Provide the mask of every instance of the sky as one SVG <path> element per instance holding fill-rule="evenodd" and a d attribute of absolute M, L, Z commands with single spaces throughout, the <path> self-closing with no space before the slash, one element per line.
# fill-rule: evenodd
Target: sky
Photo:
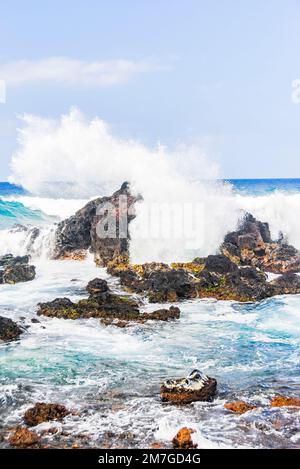
<path fill-rule="evenodd" d="M 77 0 L 12 1 L 1 2 L 0 21 L 0 101 L 1 97 L 1 80 L 5 82 L 6 92 L 5 103 L 0 103 L 0 180 L 6 180 L 10 173 L 10 159 L 17 146 L 17 129 L 21 124 L 17 116 L 27 113 L 49 118 L 57 118 L 75 106 L 91 119 L 98 116 L 109 124 L 115 137 L 135 139 L 150 147 L 158 143 L 172 147 L 182 143 L 200 146 L 211 160 L 218 163 L 223 178 L 300 177 L 299 163 L 300 153 L 300 99 L 293 97 L 292 83 L 299 88 L 300 70 L 300 0 L 209 0 Z"/>

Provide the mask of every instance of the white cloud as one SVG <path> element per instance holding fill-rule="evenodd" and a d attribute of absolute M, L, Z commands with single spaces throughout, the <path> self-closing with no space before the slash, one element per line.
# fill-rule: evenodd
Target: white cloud
<path fill-rule="evenodd" d="M 5 81 L 7 85 L 19 86 L 20 85 L 41 82 L 55 83 L 63 85 L 74 86 L 91 86 L 104 87 L 126 82 L 135 75 L 142 73 L 160 70 L 162 67 L 152 61 L 111 60 L 101 61 L 85 61 L 73 59 L 66 57 L 51 57 L 35 61 L 27 60 L 22 60 L 5 63 L 0 64 L 0 78 Z"/>

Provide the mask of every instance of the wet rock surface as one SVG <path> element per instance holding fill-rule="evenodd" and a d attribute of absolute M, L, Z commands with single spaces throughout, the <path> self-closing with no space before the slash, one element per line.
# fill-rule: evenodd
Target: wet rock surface
<path fill-rule="evenodd" d="M 284 396 L 280 396 L 282 395 L 274 397 L 271 401 L 271 407 L 282 407 L 287 406 L 300 407 L 300 399 L 291 397 Z"/>
<path fill-rule="evenodd" d="M 68 319 L 90 318 L 91 317 L 103 319 L 103 325 L 109 325 L 114 324 L 120 327 L 126 326 L 129 321 L 142 322 L 151 320 L 162 321 L 166 321 L 180 318 L 180 310 L 176 307 L 171 307 L 168 309 L 162 309 L 148 313 L 140 313 L 138 301 L 126 295 L 119 295 L 111 292 L 106 281 L 101 279 L 96 278 L 88 283 L 86 288 L 90 295 L 87 299 L 83 299 L 75 303 L 67 298 L 58 298 L 50 302 L 39 304 L 37 314 L 52 317 Z"/>
<path fill-rule="evenodd" d="M 224 404 L 224 408 L 228 410 L 233 412 L 242 414 L 249 411 L 254 410 L 256 407 L 247 403 L 244 401 L 232 401 L 234 402 L 229 402 Z"/>
<path fill-rule="evenodd" d="M 139 316 L 134 319 L 129 321 L 121 320 L 117 320 L 113 318 L 103 318 L 101 321 L 102 324 L 106 326 L 115 326 L 120 328 L 124 328 L 133 325 L 139 324 L 143 324 L 149 321 L 159 321 L 164 322 L 169 321 L 176 320 L 180 318 L 180 308 L 172 306 L 168 309 L 162 309 L 151 312 L 144 313 L 140 313 Z"/>
<path fill-rule="evenodd" d="M 184 427 L 182 428 L 181 428 L 173 439 L 172 441 L 172 445 L 174 449 L 193 449 L 197 448 L 197 444 L 194 443 L 191 436 L 196 431 L 190 428 Z"/>
<path fill-rule="evenodd" d="M 86 250 L 90 250 L 94 255 L 97 265 L 105 266 L 110 261 L 116 257 L 122 255 L 129 256 L 129 238 L 128 225 L 135 216 L 133 209 L 134 204 L 139 198 L 131 195 L 128 182 L 124 182 L 118 191 L 109 197 L 102 197 L 91 201 L 81 209 L 74 215 L 58 224 L 55 236 L 55 245 L 53 253 L 53 259 L 74 258 L 74 253 Z M 99 224 L 111 223 L 111 226 L 115 226 L 115 231 L 114 236 L 100 237 L 97 231 Z"/>
<path fill-rule="evenodd" d="M 39 439 L 36 433 L 29 430 L 25 427 L 19 427 L 10 435 L 8 440 L 11 446 L 22 448 L 24 448 L 29 447 L 38 443 Z"/>
<path fill-rule="evenodd" d="M 24 422 L 29 426 L 34 426 L 38 425 L 43 422 L 55 420 L 60 421 L 70 413 L 64 405 L 53 403 L 36 403 L 35 406 L 27 410 L 24 415 Z"/>
<path fill-rule="evenodd" d="M 166 402 L 177 404 L 188 404 L 195 401 L 210 401 L 216 393 L 217 381 L 213 378 L 207 376 L 199 370 L 194 370 L 188 377 L 171 380 L 169 379 L 162 384 L 160 390 L 161 399 Z"/>
<path fill-rule="evenodd" d="M 8 318 L 2 317 L 0 317 L 0 341 L 8 341 L 16 339 L 23 333 L 23 331 L 15 322 Z"/>
<path fill-rule="evenodd" d="M 14 284 L 20 282 L 24 282 L 29 281 L 34 279 L 36 274 L 35 272 L 35 268 L 33 265 L 29 265 L 29 256 L 18 256 L 14 257 L 11 253 L 0 257 L 0 285 L 5 283 L 10 284 Z"/>

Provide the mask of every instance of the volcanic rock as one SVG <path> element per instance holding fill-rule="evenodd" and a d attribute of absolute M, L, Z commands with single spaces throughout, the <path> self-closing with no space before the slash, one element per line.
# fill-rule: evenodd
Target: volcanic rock
<path fill-rule="evenodd" d="M 38 425 L 43 422 L 49 421 L 56 420 L 60 421 L 70 413 L 64 405 L 47 403 L 36 403 L 35 406 L 27 410 L 24 415 L 24 420 L 26 424 L 30 426 L 34 426 Z"/>
<path fill-rule="evenodd" d="M 19 447 L 23 448 L 34 445 L 38 442 L 38 438 L 37 434 L 31 431 L 24 427 L 18 427 L 13 434 L 10 435 L 8 440 L 11 445 L 15 447 Z"/>
<path fill-rule="evenodd" d="M 225 236 L 224 242 L 221 247 L 221 252 L 236 263 L 242 265 L 250 265 L 261 269 L 268 272 L 279 273 L 291 272 L 293 273 L 300 272 L 300 251 L 285 242 L 282 237 L 276 241 L 272 241 L 268 223 L 263 223 L 255 219 L 249 212 L 245 216 L 237 231 L 229 233 Z"/>
<path fill-rule="evenodd" d="M 299 398 L 295 398 L 283 396 L 280 395 L 275 397 L 271 400 L 271 407 L 276 407 L 291 406 L 300 407 L 300 400 Z"/>
<path fill-rule="evenodd" d="M 23 332 L 23 331 L 15 322 L 8 318 L 2 317 L 0 317 L 0 340 L 3 341 L 9 341 L 18 338 Z"/>
<path fill-rule="evenodd" d="M 241 414 L 251 410 L 255 409 L 256 407 L 249 404 L 243 401 L 235 401 L 227 403 L 224 404 L 224 408 L 233 412 L 239 413 Z"/>
<path fill-rule="evenodd" d="M 172 444 L 174 449 L 193 449 L 197 448 L 197 444 L 194 444 L 193 439 L 192 441 L 191 434 L 196 432 L 192 429 L 191 428 L 183 427 L 178 432 L 174 438 L 173 437 Z"/>
<path fill-rule="evenodd" d="M 33 265 L 29 265 L 29 256 L 19 256 L 15 257 L 10 254 L 0 257 L 0 284 L 6 283 L 11 284 L 33 280 L 35 277 L 35 268 Z"/>
<path fill-rule="evenodd" d="M 143 324 L 148 321 L 160 321 L 167 322 L 165 321 L 175 320 L 180 318 L 180 308 L 172 306 L 168 309 L 162 309 L 148 313 L 141 313 L 135 318 L 129 321 L 120 320 L 112 318 L 105 318 L 101 319 L 101 324 L 108 326 L 112 325 L 120 328 L 124 328 L 131 325 L 139 324 L 139 323 Z"/>
<path fill-rule="evenodd" d="M 181 378 L 172 380 L 168 379 L 161 385 L 160 392 L 162 400 L 177 404 L 187 404 L 196 401 L 210 401 L 216 392 L 217 382 L 214 378 L 210 378 L 198 370 L 194 370 L 187 378 Z"/>
<path fill-rule="evenodd" d="M 94 255 L 97 265 L 107 265 L 108 262 L 119 256 L 129 256 L 129 242 L 130 238 L 128 228 L 129 224 L 135 216 L 133 208 L 135 202 L 141 197 L 135 197 L 131 195 L 128 182 L 126 182 L 110 197 L 102 197 L 91 201 L 69 218 L 59 223 L 55 235 L 55 246 L 53 252 L 53 259 L 62 259 L 72 257 L 72 253 L 89 249 Z M 99 229 L 100 224 L 104 228 L 109 225 L 115 228 L 112 233 L 108 232 L 99 237 Z"/>

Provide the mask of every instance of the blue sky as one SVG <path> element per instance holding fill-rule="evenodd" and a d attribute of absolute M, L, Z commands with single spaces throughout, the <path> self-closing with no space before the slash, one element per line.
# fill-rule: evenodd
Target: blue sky
<path fill-rule="evenodd" d="M 300 106 L 291 101 L 291 82 L 300 77 L 300 2 L 296 0 L 246 0 L 242 2 L 237 0 L 117 0 L 55 1 L 12 0 L 1 4 L 0 25 L 0 79 L 5 79 L 7 86 L 6 104 L 0 104 L 0 179 L 4 181 L 9 174 L 9 160 L 16 146 L 17 114 L 32 113 L 47 117 L 58 117 L 73 105 L 77 106 L 89 117 L 99 116 L 110 124 L 116 136 L 137 139 L 152 147 L 158 142 L 171 146 L 181 142 L 201 145 L 213 160 L 219 163 L 223 177 L 300 177 L 298 161 L 300 156 Z"/>

